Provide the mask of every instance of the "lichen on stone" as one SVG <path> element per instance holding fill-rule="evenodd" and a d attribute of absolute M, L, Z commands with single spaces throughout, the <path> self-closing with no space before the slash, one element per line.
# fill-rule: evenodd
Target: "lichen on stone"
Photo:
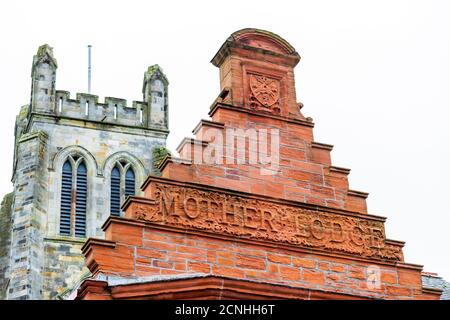
<path fill-rule="evenodd" d="M 161 173 L 158 167 L 159 167 L 160 163 L 168 156 L 171 156 L 171 153 L 166 147 L 162 146 L 157 146 L 152 149 L 153 161 L 153 173 L 156 175 L 160 175 Z"/>

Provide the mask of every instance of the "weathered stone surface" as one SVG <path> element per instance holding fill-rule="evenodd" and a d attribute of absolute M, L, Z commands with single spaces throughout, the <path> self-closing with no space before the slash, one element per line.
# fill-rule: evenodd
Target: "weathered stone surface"
<path fill-rule="evenodd" d="M 86 237 L 104 237 L 101 226 L 110 214 L 110 178 L 113 167 L 119 163 L 132 168 L 135 175 L 135 191 L 141 195 L 140 185 L 153 169 L 153 150 L 164 148 L 168 130 L 168 82 L 160 67 L 156 65 L 149 68 L 144 77 L 143 92 L 143 101 L 134 101 L 130 106 L 125 99 L 107 97 L 100 103 L 96 95 L 80 93 L 72 100 L 68 91 L 57 91 L 55 87 L 57 63 L 50 46 L 42 45 L 33 59 L 31 103 L 22 107 L 16 119 L 13 179 L 14 194 L 6 199 L 2 210 L 1 221 L 0 246 L 1 254 L 0 286 L 7 285 L 6 299 L 53 299 L 70 287 L 76 284 L 82 274 L 87 272 L 80 249 L 86 239 L 60 235 L 61 185 L 62 166 L 68 158 L 83 158 L 87 169 Z M 125 186 L 121 186 L 121 196 L 123 202 Z M 11 213 L 6 209 L 12 198 Z M 11 255 L 5 253 L 11 246 Z"/>
<path fill-rule="evenodd" d="M 62 293 L 67 289 L 73 287 L 79 280 L 81 275 L 90 272 L 84 265 L 84 258 L 81 252 L 81 247 L 84 243 L 84 240 L 75 240 L 61 239 L 57 237 L 44 239 L 44 249 L 45 261 L 43 271 L 44 276 L 43 289 L 43 299 L 53 299 Z"/>
<path fill-rule="evenodd" d="M 9 265 L 10 236 L 11 234 L 11 209 L 13 198 L 13 193 L 8 193 L 10 194 L 5 195 L 1 203 L 0 212 L 0 299 L 5 299 L 6 295 L 6 288 L 8 280 L 6 276 L 7 269 Z"/>

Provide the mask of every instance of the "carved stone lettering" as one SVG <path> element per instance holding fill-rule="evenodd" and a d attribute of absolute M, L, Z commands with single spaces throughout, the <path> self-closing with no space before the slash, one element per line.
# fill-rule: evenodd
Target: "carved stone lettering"
<path fill-rule="evenodd" d="M 345 241 L 342 226 L 339 222 L 334 222 L 333 224 L 331 241 L 336 242 L 343 242 Z"/>
<path fill-rule="evenodd" d="M 311 229 L 311 233 L 314 238 L 318 240 L 322 240 L 324 236 L 324 233 L 322 221 L 319 219 L 317 218 L 313 221 Z"/>
<path fill-rule="evenodd" d="M 395 260 L 402 260 L 402 254 L 401 247 L 390 243 L 386 245 L 383 222 L 379 220 L 303 208 L 285 204 L 280 204 L 264 200 L 252 199 L 219 192 L 204 191 L 192 187 L 176 186 L 152 181 L 154 185 L 152 197 L 156 204 L 134 206 L 131 213 L 132 218 L 158 223 L 231 235 L 239 237 L 283 242 L 300 246 L 357 255 L 368 258 Z"/>
<path fill-rule="evenodd" d="M 199 206 L 196 198 L 191 197 L 187 197 L 184 199 L 183 206 L 184 212 L 188 218 L 194 219 L 198 217 L 200 213 Z"/>
<path fill-rule="evenodd" d="M 350 233 L 352 242 L 353 242 L 355 245 L 360 246 L 364 245 L 363 234 L 363 233 L 362 229 L 358 226 L 354 226 Z"/>

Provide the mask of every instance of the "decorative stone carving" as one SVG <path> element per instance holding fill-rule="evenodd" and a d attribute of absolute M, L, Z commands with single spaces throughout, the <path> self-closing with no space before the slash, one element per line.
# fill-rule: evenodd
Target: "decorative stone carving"
<path fill-rule="evenodd" d="M 139 220 L 154 221 L 161 221 L 160 217 L 157 212 L 157 208 L 153 206 L 149 206 L 143 205 L 140 204 L 135 207 L 134 215 L 134 219 L 135 218 Z"/>
<path fill-rule="evenodd" d="M 279 100 L 280 92 L 280 84 L 278 80 L 267 77 L 261 75 L 249 74 L 249 78 L 251 93 L 252 97 L 250 99 L 257 100 L 263 107 L 269 108 L 275 104 Z"/>
<path fill-rule="evenodd" d="M 357 255 L 367 258 L 394 260 L 398 261 L 403 259 L 401 247 L 386 243 L 383 221 L 369 217 L 365 218 L 344 214 L 325 212 L 262 200 L 237 196 L 230 194 L 212 191 L 204 191 L 195 188 L 152 182 L 154 204 L 141 204 L 133 208 L 132 218 L 168 225 L 174 225 L 192 229 L 203 230 L 246 238 L 275 241 L 324 250 Z"/>

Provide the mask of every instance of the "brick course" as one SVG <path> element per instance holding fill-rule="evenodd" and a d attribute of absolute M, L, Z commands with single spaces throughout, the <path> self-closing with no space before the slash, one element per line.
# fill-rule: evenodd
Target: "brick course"
<path fill-rule="evenodd" d="M 332 292 L 338 289 L 341 293 L 366 297 L 386 299 L 407 298 L 411 299 L 423 297 L 414 293 L 422 291 L 421 283 L 416 277 L 421 275 L 421 268 L 408 266 L 400 267 L 394 263 L 376 263 L 381 271 L 380 288 L 368 288 L 366 272 L 375 263 L 370 261 L 357 261 L 351 258 L 339 258 L 307 252 L 298 248 L 282 248 L 249 241 L 234 241 L 231 237 L 223 239 L 220 235 L 208 236 L 182 232 L 177 228 L 154 228 L 150 225 L 142 226 L 145 235 L 151 233 L 158 241 L 122 242 L 131 238 L 117 232 L 108 240 L 116 243 L 115 248 L 103 247 L 88 243 L 84 249 L 91 248 L 93 255 L 87 255 L 87 264 L 95 261 L 96 265 L 92 272 L 129 277 L 142 277 L 169 274 L 184 274 L 188 272 L 198 272 L 237 279 L 254 280 L 304 288 Z M 127 224 L 131 222 L 114 217 L 109 226 Z M 396 281 L 402 276 L 404 281 Z M 190 243 L 188 245 L 176 243 Z"/>

